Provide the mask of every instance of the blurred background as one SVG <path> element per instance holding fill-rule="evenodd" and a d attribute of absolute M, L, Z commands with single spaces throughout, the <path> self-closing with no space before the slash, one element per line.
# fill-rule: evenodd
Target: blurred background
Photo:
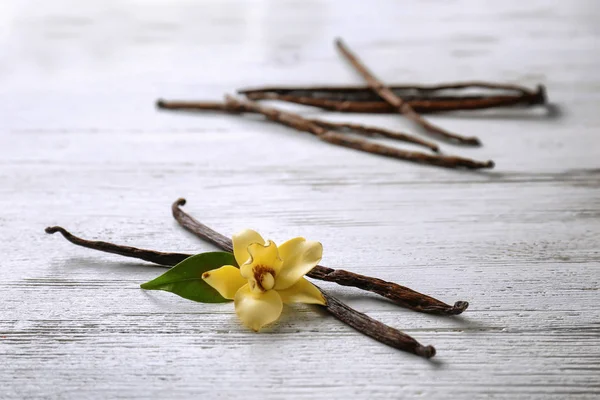
<path fill-rule="evenodd" d="M 449 81 L 479 78 L 532 85 L 544 82 L 571 102 L 573 90 L 591 90 L 583 78 L 598 68 L 598 4 L 594 0 L 570 2 L 552 1 L 477 1 L 473 0 L 412 2 L 380 1 L 370 6 L 360 1 L 331 2 L 323 1 L 190 1 L 186 0 L 108 1 L 54 1 L 4 0 L 0 6 L 0 80 L 3 95 L 11 97 L 3 111 L 10 115 L 12 128 L 28 126 L 26 112 L 37 111 L 36 124 L 52 127 L 56 119 L 44 114 L 48 102 L 66 101 L 72 112 L 72 125 L 107 126 L 105 116 L 87 110 L 86 95 L 100 99 L 109 97 L 114 109 L 143 106 L 135 95 L 201 98 L 220 98 L 223 92 L 250 85 L 275 84 L 345 84 L 362 82 L 339 57 L 332 45 L 333 37 L 342 36 L 388 83 Z M 110 118 L 110 127 L 126 126 L 128 118 L 118 112 Z M 56 93 L 73 95 L 56 99 Z M 35 93 L 35 99 L 19 97 Z"/>

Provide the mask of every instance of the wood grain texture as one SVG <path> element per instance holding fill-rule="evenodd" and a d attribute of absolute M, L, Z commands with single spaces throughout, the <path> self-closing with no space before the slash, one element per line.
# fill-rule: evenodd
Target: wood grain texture
<path fill-rule="evenodd" d="M 0 8 L 0 398 L 217 398 L 465 398 L 584 399 L 600 396 L 600 161 L 599 7 L 596 1 L 431 1 L 415 3 L 382 2 L 259 1 L 66 1 L 35 2 L 8 0 Z M 461 298 L 471 303 L 467 313 L 452 319 L 406 311 L 374 296 L 328 283 L 322 286 L 360 310 L 438 349 L 432 362 L 388 349 L 310 307 L 288 307 L 280 322 L 263 334 L 248 333 L 237 321 L 230 304 L 205 305 L 139 289 L 139 284 L 160 274 L 164 269 L 73 246 L 42 230 L 58 223 L 86 237 L 165 251 L 198 252 L 212 249 L 181 230 L 170 217 L 170 204 L 180 196 L 188 199 L 187 211 L 225 234 L 251 226 L 278 242 L 298 234 L 325 244 L 323 264 L 389 279 L 449 302 Z M 324 144 L 307 135 L 252 119 L 226 116 L 162 113 L 153 108 L 156 97 L 221 100 L 223 93 L 250 86 L 360 84 L 354 72 L 340 60 L 332 43 L 337 36 L 347 39 L 383 81 L 425 83 L 477 79 L 546 85 L 561 114 L 553 117 L 514 110 L 431 116 L 431 121 L 450 130 L 479 137 L 485 145 L 478 150 L 442 145 L 442 152 L 496 161 L 496 169 L 484 172 L 449 171 L 385 159 Z M 411 123 L 393 116 L 337 115 L 291 106 L 309 116 L 412 131 Z"/>

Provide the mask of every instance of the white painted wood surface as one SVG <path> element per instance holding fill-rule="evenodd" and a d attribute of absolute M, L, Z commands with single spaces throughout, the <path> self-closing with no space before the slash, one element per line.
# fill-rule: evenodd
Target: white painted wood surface
<path fill-rule="evenodd" d="M 431 1 L 415 2 L 219 1 L 2 1 L 0 11 L 0 399 L 49 398 L 311 398 L 540 398 L 596 398 L 600 392 L 600 313 L 599 309 L 600 245 L 600 4 L 596 1 Z M 143 292 L 139 284 L 163 272 L 144 263 L 74 247 L 58 236 L 44 235 L 45 226 L 59 224 L 82 236 L 161 250 L 201 252 L 212 248 L 182 231 L 171 218 L 169 204 L 181 195 L 188 199 L 187 211 L 226 234 L 250 226 L 278 242 L 299 234 L 324 243 L 324 264 L 393 280 L 447 301 L 468 300 L 472 307 L 459 318 L 432 317 L 398 308 L 374 296 L 329 284 L 321 284 L 353 306 L 436 347 L 439 353 L 432 362 L 379 345 L 312 307 L 289 308 L 278 324 L 261 334 L 252 334 L 238 324 L 231 305 L 198 305 L 167 293 Z M 266 84 L 356 84 L 362 81 L 339 57 L 331 42 L 339 35 L 386 81 L 428 83 L 476 78 L 532 85 L 543 82 L 562 113 L 556 118 L 504 111 L 488 115 L 442 115 L 430 118 L 448 129 L 479 136 L 486 146 L 476 150 L 443 145 L 446 152 L 497 162 L 492 172 L 459 172 L 402 163 L 327 145 L 312 137 L 249 117 L 182 114 L 155 111 L 155 98 L 216 99 L 236 88 Z M 415 131 L 402 117 L 326 114 L 327 118 L 356 121 Z M 305 114 L 326 115 L 304 108 Z"/>

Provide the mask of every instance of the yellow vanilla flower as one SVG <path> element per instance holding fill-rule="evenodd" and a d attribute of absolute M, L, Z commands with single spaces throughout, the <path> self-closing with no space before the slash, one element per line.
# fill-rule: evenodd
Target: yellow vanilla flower
<path fill-rule="evenodd" d="M 322 246 L 319 242 L 308 241 L 300 237 L 292 239 L 278 246 L 271 241 L 265 241 L 260 234 L 252 230 L 245 230 L 233 236 L 233 244 L 234 256 L 240 268 L 229 265 L 203 273 L 203 279 L 226 299 L 234 300 L 236 313 L 244 325 L 256 331 L 268 324 L 277 320 L 282 312 L 283 304 L 298 303 L 317 304 L 326 305 L 325 300 L 318 288 L 304 278 L 304 275 L 320 262 L 322 255 Z"/>

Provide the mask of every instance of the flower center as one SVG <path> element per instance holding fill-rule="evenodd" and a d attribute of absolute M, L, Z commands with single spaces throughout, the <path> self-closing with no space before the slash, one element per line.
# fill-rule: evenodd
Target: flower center
<path fill-rule="evenodd" d="M 253 273 L 254 277 L 255 285 L 250 284 L 252 289 L 257 289 L 261 292 L 264 292 L 270 290 L 274 287 L 275 281 L 275 271 L 271 268 L 266 266 L 260 265 L 256 265 L 253 269 Z"/>
<path fill-rule="evenodd" d="M 269 290 L 273 288 L 275 281 L 273 275 L 270 273 L 264 273 L 261 279 L 261 285 L 264 289 L 265 290 Z"/>

